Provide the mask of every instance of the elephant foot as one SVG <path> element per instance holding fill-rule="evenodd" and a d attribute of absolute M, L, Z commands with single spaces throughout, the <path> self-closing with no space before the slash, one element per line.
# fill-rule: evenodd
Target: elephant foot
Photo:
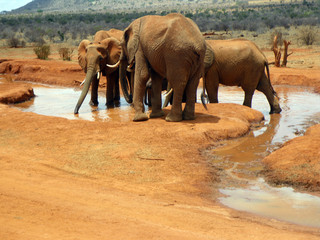
<path fill-rule="evenodd" d="M 94 106 L 98 106 L 99 102 L 98 104 L 98 101 L 96 101 L 90 100 L 89 105 Z"/>
<path fill-rule="evenodd" d="M 184 110 L 182 114 L 183 119 L 186 120 L 193 120 L 195 119 L 195 115 L 194 111 L 188 111 Z"/>
<path fill-rule="evenodd" d="M 189 114 L 183 113 L 183 120 L 195 120 L 195 115 L 193 114 Z"/>
<path fill-rule="evenodd" d="M 270 112 L 268 113 L 271 114 L 276 114 L 281 112 L 282 110 L 280 107 L 278 108 L 272 108 Z"/>
<path fill-rule="evenodd" d="M 169 122 L 177 122 L 182 121 L 182 115 L 172 114 L 171 112 L 166 116 L 165 120 Z"/>
<path fill-rule="evenodd" d="M 150 115 L 150 118 L 157 118 L 161 117 L 165 115 L 163 110 L 161 110 L 154 112 L 152 111 Z"/>
<path fill-rule="evenodd" d="M 145 113 L 136 113 L 134 117 L 133 121 L 144 121 L 148 120 L 148 115 Z"/>

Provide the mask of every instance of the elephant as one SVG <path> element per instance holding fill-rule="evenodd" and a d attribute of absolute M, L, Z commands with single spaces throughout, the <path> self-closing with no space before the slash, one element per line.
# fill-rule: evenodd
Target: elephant
<path fill-rule="evenodd" d="M 280 113 L 281 109 L 279 104 L 277 95 L 271 84 L 268 63 L 267 59 L 263 53 L 256 44 L 251 41 L 244 39 L 232 39 L 230 40 L 206 40 L 207 46 L 207 52 L 213 51 L 210 58 L 210 54 L 206 54 L 205 65 L 205 77 L 203 91 L 207 90 L 209 101 L 211 103 L 218 103 L 218 91 L 219 83 L 228 86 L 239 86 L 244 90 L 245 94 L 243 105 L 251 107 L 252 99 L 255 89 L 262 92 L 266 97 L 270 106 L 270 114 L 275 113 Z"/>
<path fill-rule="evenodd" d="M 122 51 L 120 58 L 120 82 L 126 81 L 125 73 L 129 65 L 134 67 L 133 106 L 135 110 L 135 115 L 133 121 L 141 121 L 148 120 L 149 118 L 144 109 L 143 99 L 147 82 L 150 76 L 152 80 L 152 110 L 150 118 L 158 117 L 162 117 L 164 113 L 161 107 L 161 91 L 162 79 L 166 78 L 175 92 L 173 103 L 170 113 L 165 117 L 166 121 L 173 121 L 190 120 L 195 118 L 195 107 L 196 91 L 199 80 L 204 71 L 204 59 L 206 48 L 206 43 L 197 25 L 191 20 L 178 13 L 172 13 L 165 16 L 148 15 L 134 20 L 124 31 L 121 43 Z M 182 112 L 182 96 L 184 91 L 186 91 L 186 105 Z"/>
<path fill-rule="evenodd" d="M 152 81 L 153 80 L 149 79 L 146 84 L 145 96 L 144 100 L 145 98 L 145 105 L 149 106 L 150 108 L 152 105 L 151 99 L 152 93 Z M 161 91 L 167 90 L 168 87 L 168 83 L 166 79 L 163 79 L 161 87 Z M 171 102 L 172 104 L 172 101 Z"/>
<path fill-rule="evenodd" d="M 111 28 L 113 29 L 107 30 L 109 31 L 101 30 L 97 32 L 96 33 L 94 37 L 94 42 L 98 42 L 103 40 L 104 39 L 108 38 L 113 37 L 120 41 L 123 34 L 123 31 L 121 30 L 115 29 Z"/>
<path fill-rule="evenodd" d="M 119 77 L 118 64 L 121 52 L 121 48 L 119 39 L 123 32 L 116 29 L 112 29 L 108 31 L 99 31 L 95 34 L 93 42 L 86 40 L 82 40 L 78 48 L 78 60 L 79 64 L 86 74 L 82 91 L 74 111 L 75 114 L 77 114 L 82 103 L 83 103 L 92 82 L 90 105 L 97 106 L 98 104 L 98 87 L 101 74 L 107 78 L 106 103 L 108 106 L 112 106 L 116 102 L 120 100 Z"/>
<path fill-rule="evenodd" d="M 211 103 L 218 103 L 218 90 L 219 84 L 230 86 L 241 86 L 245 93 L 245 97 L 243 105 L 251 107 L 253 94 L 254 94 L 255 88 L 265 94 L 270 106 L 270 114 L 275 113 L 280 113 L 281 109 L 279 104 L 277 95 L 271 84 L 269 71 L 268 62 L 265 56 L 259 48 L 251 41 L 244 39 L 233 39 L 229 40 L 206 40 L 207 45 L 207 49 L 204 62 L 205 68 L 205 74 L 203 92 L 201 95 L 201 99 L 204 103 L 205 90 L 207 90 L 209 101 Z M 167 96 L 164 105 L 165 108 L 171 100 L 173 92 Z M 266 68 L 267 76 L 265 70 Z"/>

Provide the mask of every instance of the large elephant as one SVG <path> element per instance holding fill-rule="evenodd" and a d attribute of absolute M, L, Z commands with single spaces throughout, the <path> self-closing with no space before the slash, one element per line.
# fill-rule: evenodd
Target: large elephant
<path fill-rule="evenodd" d="M 147 82 L 150 76 L 152 80 L 152 111 L 149 117 L 162 117 L 164 113 L 161 108 L 161 91 L 162 79 L 166 78 L 175 92 L 171 111 L 166 117 L 166 121 L 180 121 L 183 119 L 194 119 L 195 102 L 197 85 L 204 69 L 204 57 L 206 49 L 205 41 L 199 29 L 193 21 L 180 14 L 174 13 L 164 16 L 159 16 L 151 15 L 142 17 L 135 20 L 125 29 L 121 44 L 123 50 L 120 59 L 120 81 L 126 81 L 125 74 L 128 65 L 130 66 L 135 65 L 133 104 L 135 111 L 134 121 L 148 120 L 148 116 L 144 111 L 143 99 Z M 186 90 L 186 105 L 182 113 L 181 101 L 184 90 Z"/>
<path fill-rule="evenodd" d="M 101 75 L 106 76 L 107 80 L 106 99 L 107 105 L 111 105 L 120 100 L 119 81 L 119 77 L 118 64 L 121 52 L 120 40 L 120 34 L 122 37 L 123 31 L 112 29 L 108 31 L 99 31 L 95 34 L 93 42 L 86 40 L 81 41 L 78 48 L 78 60 L 79 64 L 86 74 L 82 91 L 74 111 L 75 114 L 77 114 L 82 103 L 83 103 L 92 82 L 90 105 L 98 106 L 98 90 L 99 80 Z"/>
<path fill-rule="evenodd" d="M 270 106 L 270 113 L 280 113 L 281 109 L 279 105 L 278 98 L 271 84 L 268 63 L 267 59 L 260 49 L 251 41 L 243 39 L 235 39 L 231 40 L 207 40 L 207 52 L 213 52 L 213 54 L 206 54 L 205 65 L 205 76 L 204 87 L 207 91 L 210 104 L 211 103 L 218 103 L 218 91 L 219 83 L 228 86 L 241 86 L 245 93 L 243 105 L 251 107 L 253 94 L 254 94 L 255 88 L 265 94 Z"/>

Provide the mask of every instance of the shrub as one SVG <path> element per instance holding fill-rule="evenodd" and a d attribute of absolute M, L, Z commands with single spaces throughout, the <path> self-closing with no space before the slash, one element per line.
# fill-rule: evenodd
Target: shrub
<path fill-rule="evenodd" d="M 42 45 L 38 46 L 33 49 L 35 53 L 39 59 L 44 59 L 42 60 L 48 59 L 48 57 L 50 54 L 50 46 L 48 45 Z"/>
<path fill-rule="evenodd" d="M 63 47 L 59 49 L 59 53 L 61 58 L 65 61 L 65 60 L 67 61 L 71 61 L 72 53 L 73 53 L 73 49 L 65 47 Z"/>
<path fill-rule="evenodd" d="M 9 47 L 13 48 L 17 48 L 19 45 L 19 39 L 18 39 L 14 37 L 10 37 L 7 41 Z"/>
<path fill-rule="evenodd" d="M 317 32 L 313 27 L 309 26 L 310 27 L 305 27 L 300 30 L 299 39 L 300 40 L 301 40 L 303 44 L 307 45 L 311 45 L 315 42 L 316 38 Z"/>
<path fill-rule="evenodd" d="M 23 41 L 21 41 L 17 38 L 13 36 L 11 37 L 8 39 L 7 38 L 7 42 L 8 46 L 12 48 L 25 47 L 26 43 Z"/>

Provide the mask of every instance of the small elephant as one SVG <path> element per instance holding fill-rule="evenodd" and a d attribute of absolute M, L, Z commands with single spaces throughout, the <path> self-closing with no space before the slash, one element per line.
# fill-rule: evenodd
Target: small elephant
<path fill-rule="evenodd" d="M 151 15 L 142 17 L 135 20 L 125 29 L 121 44 L 123 50 L 120 59 L 120 81 L 126 80 L 125 75 L 128 66 L 135 65 L 134 70 L 134 74 L 133 103 L 135 111 L 134 121 L 148 120 L 148 116 L 144 111 L 143 99 L 147 82 L 150 76 L 152 80 L 152 111 L 149 117 L 162 117 L 164 113 L 161 108 L 161 88 L 163 78 L 166 78 L 175 92 L 171 111 L 166 117 L 166 121 L 180 121 L 183 119 L 194 119 L 196 91 L 199 80 L 203 73 L 204 69 L 204 59 L 206 48 L 206 43 L 198 27 L 192 20 L 187 18 L 180 14 L 174 13 L 164 16 L 159 16 Z M 186 105 L 182 113 L 182 96 L 184 91 L 186 91 Z"/>
<path fill-rule="evenodd" d="M 204 93 L 206 89 L 210 103 L 218 103 L 218 91 L 219 83 L 228 86 L 241 86 L 245 93 L 245 97 L 243 105 L 251 107 L 252 99 L 255 89 L 261 91 L 266 97 L 270 106 L 270 113 L 280 113 L 281 110 L 276 93 L 271 85 L 268 62 L 265 56 L 259 48 L 251 41 L 243 39 L 235 39 L 231 40 L 207 40 L 207 51 L 205 61 L 205 70 Z"/>
<path fill-rule="evenodd" d="M 98 106 L 98 87 L 101 74 L 107 78 L 106 101 L 107 105 L 115 104 L 113 103 L 120 100 L 119 81 L 119 74 L 117 62 L 119 61 L 121 50 L 120 41 L 113 36 L 120 37 L 118 36 L 124 32 L 112 28 L 110 31 L 99 31 L 95 34 L 93 43 L 86 39 L 80 42 L 78 49 L 78 60 L 79 64 L 86 74 L 84 82 L 84 86 L 74 111 L 75 114 L 77 114 L 81 105 L 82 104 L 92 82 L 90 105 Z"/>

